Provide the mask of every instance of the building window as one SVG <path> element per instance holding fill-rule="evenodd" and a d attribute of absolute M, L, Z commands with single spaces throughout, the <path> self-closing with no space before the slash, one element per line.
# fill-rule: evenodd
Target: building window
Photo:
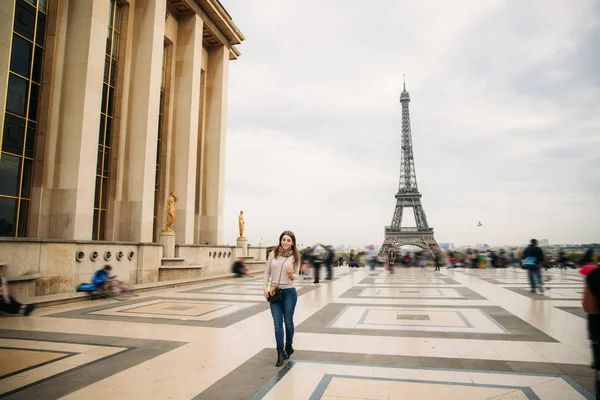
<path fill-rule="evenodd" d="M 110 7 L 106 41 L 104 74 L 99 135 L 94 206 L 92 240 L 105 240 L 106 215 L 107 211 L 111 145 L 116 87 L 116 79 L 119 37 L 120 6 L 116 0 L 109 0 Z"/>
<path fill-rule="evenodd" d="M 159 212 L 160 186 L 160 168 L 161 146 L 163 138 L 163 133 L 164 131 L 163 126 L 165 106 L 165 91 L 167 67 L 167 59 L 168 45 L 166 42 L 163 47 L 163 53 L 161 77 L 159 112 L 158 130 L 157 137 L 157 144 L 156 163 L 154 196 L 153 241 L 157 243 L 157 233 L 159 226 L 158 216 Z"/>
<path fill-rule="evenodd" d="M 0 236 L 17 237 L 26 237 L 31 187 L 31 181 L 34 157 L 34 144 L 37 128 L 38 100 L 40 92 L 46 20 L 46 0 L 15 0 L 15 10 L 13 23 L 8 82 L 6 95 L 6 107 L 4 115 L 3 130 L 0 142 Z"/>

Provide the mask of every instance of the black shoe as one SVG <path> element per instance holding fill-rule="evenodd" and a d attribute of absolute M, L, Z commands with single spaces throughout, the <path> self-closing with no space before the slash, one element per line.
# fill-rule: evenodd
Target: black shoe
<path fill-rule="evenodd" d="M 25 307 L 24 314 L 25 316 L 29 316 L 35 309 L 37 307 L 33 304 L 30 304 Z"/>
<path fill-rule="evenodd" d="M 318 284 L 319 282 L 320 281 L 316 280 L 312 283 Z"/>
<path fill-rule="evenodd" d="M 292 344 L 286 344 L 285 347 L 285 351 L 288 356 L 288 359 L 294 352 L 294 348 L 293 350 Z"/>
<path fill-rule="evenodd" d="M 283 365 L 284 361 L 289 358 L 288 356 L 283 349 L 284 348 L 277 348 L 277 350 L 278 358 L 276 363 L 276 367 L 281 367 L 279 366 Z"/>

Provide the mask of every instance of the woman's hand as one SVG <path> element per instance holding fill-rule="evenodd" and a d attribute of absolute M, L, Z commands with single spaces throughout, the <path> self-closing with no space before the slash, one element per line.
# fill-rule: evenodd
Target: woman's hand
<path fill-rule="evenodd" d="M 270 293 L 266 290 L 268 289 L 263 289 L 265 299 L 268 300 L 269 294 Z"/>
<path fill-rule="evenodd" d="M 277 291 L 277 287 L 273 286 L 270 289 L 269 294 L 270 296 L 274 296 L 276 291 Z"/>
<path fill-rule="evenodd" d="M 294 270 L 292 266 L 288 266 L 286 269 L 286 273 L 288 276 L 290 280 L 294 280 Z"/>

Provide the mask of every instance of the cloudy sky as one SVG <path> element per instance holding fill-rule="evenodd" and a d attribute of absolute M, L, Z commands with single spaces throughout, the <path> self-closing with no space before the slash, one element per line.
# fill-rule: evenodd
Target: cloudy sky
<path fill-rule="evenodd" d="M 294 230 L 300 244 L 324 243 L 354 245 L 381 243 L 385 226 L 391 223 L 399 177 L 402 73 L 406 75 L 410 104 L 416 173 L 428 221 L 439 243 L 472 244 L 520 244 L 532 237 L 548 238 L 551 243 L 600 243 L 600 3 L 594 0 L 486 1 L 316 0 L 221 0 L 247 39 L 239 47 L 243 56 L 230 64 L 225 213 L 225 243 L 235 243 L 239 209 L 246 213 L 246 235 L 252 245 L 262 238 L 275 243 L 281 230 Z"/>

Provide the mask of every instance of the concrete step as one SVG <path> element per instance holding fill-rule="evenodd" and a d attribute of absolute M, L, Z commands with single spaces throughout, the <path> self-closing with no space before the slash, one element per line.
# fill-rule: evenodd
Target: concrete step
<path fill-rule="evenodd" d="M 162 265 L 158 268 L 161 269 L 201 269 L 208 266 L 204 265 Z"/>
<path fill-rule="evenodd" d="M 136 291 L 143 291 L 158 290 L 199 283 L 234 278 L 236 274 L 230 273 L 221 274 L 190 278 L 176 280 L 144 283 L 132 285 Z M 35 304 L 41 307 L 50 306 L 89 299 L 89 293 L 73 292 L 41 296 L 37 296 L 23 300 L 23 304 Z M 248 274 L 257 275 L 264 273 L 263 269 L 250 270 Z"/>
<path fill-rule="evenodd" d="M 161 267 L 172 266 L 177 266 L 181 267 L 185 266 L 185 258 L 175 257 L 171 258 L 162 258 L 161 261 Z"/>

